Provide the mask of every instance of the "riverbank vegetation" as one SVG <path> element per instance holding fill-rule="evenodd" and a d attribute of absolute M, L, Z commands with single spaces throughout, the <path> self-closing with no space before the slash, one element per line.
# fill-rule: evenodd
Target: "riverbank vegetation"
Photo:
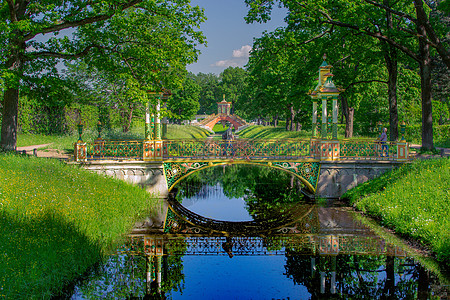
<path fill-rule="evenodd" d="M 417 240 L 430 248 L 436 255 L 437 260 L 445 264 L 448 269 L 450 265 L 450 217 L 449 213 L 450 201 L 450 158 L 441 158 L 418 161 L 409 164 L 405 164 L 399 168 L 386 173 L 379 177 L 357 186 L 344 194 L 343 198 L 348 199 L 351 205 L 371 216 L 378 219 L 380 223 L 392 229 L 397 233 Z"/>
<path fill-rule="evenodd" d="M 61 291 L 99 262 L 121 239 L 124 234 L 131 229 L 135 221 L 157 209 L 157 202 L 144 190 L 121 181 L 91 173 L 86 170 L 64 164 L 57 160 L 5 154 L 0 155 L 0 298 L 13 299 L 48 299 L 60 295 Z"/>

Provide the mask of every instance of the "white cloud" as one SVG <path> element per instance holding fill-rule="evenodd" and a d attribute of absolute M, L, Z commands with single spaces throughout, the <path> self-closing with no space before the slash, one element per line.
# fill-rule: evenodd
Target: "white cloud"
<path fill-rule="evenodd" d="M 233 57 L 236 58 L 249 58 L 249 54 L 252 49 L 253 48 L 249 45 L 244 45 L 239 49 L 233 50 Z"/>
<path fill-rule="evenodd" d="M 252 49 L 252 47 L 248 45 L 244 45 L 239 49 L 235 49 L 232 54 L 232 58 L 227 60 L 221 60 L 217 61 L 213 64 L 210 66 L 217 67 L 225 68 L 232 67 L 242 67 L 248 62 L 249 54 Z"/>
<path fill-rule="evenodd" d="M 230 59 L 232 60 L 222 60 L 218 61 L 211 65 L 212 66 L 218 67 L 222 67 L 226 68 L 231 66 L 232 67 L 236 67 L 240 66 L 240 64 L 234 60 Z"/>

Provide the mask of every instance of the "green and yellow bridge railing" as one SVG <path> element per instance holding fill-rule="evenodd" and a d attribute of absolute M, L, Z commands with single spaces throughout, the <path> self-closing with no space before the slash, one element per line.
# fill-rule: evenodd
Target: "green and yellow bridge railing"
<path fill-rule="evenodd" d="M 409 157 L 409 143 L 400 141 L 382 143 L 372 140 L 332 140 L 310 139 L 285 139 L 273 140 L 251 139 L 240 139 L 228 141 L 206 139 L 202 140 L 110 140 L 98 139 L 92 142 L 84 142 L 80 139 L 74 146 L 75 154 L 75 160 L 80 162 L 100 160 L 131 161 L 161 161 L 183 159 L 188 160 L 307 160 L 328 161 L 351 160 L 407 161 Z"/>

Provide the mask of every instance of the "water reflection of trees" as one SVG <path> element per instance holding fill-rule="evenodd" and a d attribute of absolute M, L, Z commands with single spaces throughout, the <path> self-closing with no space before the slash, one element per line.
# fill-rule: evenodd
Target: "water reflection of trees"
<path fill-rule="evenodd" d="M 195 196 L 204 198 L 209 196 L 207 187 L 219 184 L 222 186 L 224 195 L 230 198 L 243 198 L 246 203 L 246 208 L 255 220 L 261 220 L 273 217 L 273 214 L 282 213 L 287 208 L 285 204 L 291 204 L 296 203 L 303 199 L 303 195 L 301 191 L 302 185 L 300 181 L 293 175 L 287 172 L 267 167 L 248 165 L 226 165 L 217 167 L 205 169 L 190 175 L 180 182 L 176 187 L 176 198 L 180 203 L 184 199 L 191 198 Z"/>
<path fill-rule="evenodd" d="M 341 254 L 335 255 L 317 253 L 309 247 L 302 249 L 293 245 L 285 249 L 285 275 L 296 284 L 307 287 L 311 299 L 426 299 L 431 295 L 430 287 L 432 282 L 429 273 L 411 259 L 389 255 L 376 256 L 372 255 Z M 174 239 L 166 238 L 162 247 L 164 255 L 153 255 L 152 249 L 146 248 L 143 238 L 134 239 L 132 244 L 128 244 L 118 254 L 111 257 L 106 264 L 89 277 L 89 282 L 78 288 L 78 295 L 88 299 L 164 299 L 173 292 L 183 292 L 184 288 L 183 255 L 178 254 L 190 255 L 183 241 L 188 238 L 178 237 Z M 268 243 L 264 242 L 265 247 L 277 248 L 284 243 L 278 242 L 273 236 Z M 157 272 L 161 272 L 161 283 L 156 280 Z M 162 264 L 160 268 L 156 267 L 158 258 Z M 245 255 L 258 255 L 250 251 Z M 151 272 L 150 278 L 145 275 Z M 149 286 L 148 277 L 152 280 Z M 202 265 L 204 269 L 209 265 Z M 148 267 L 153 264 L 153 269 Z M 169 253 L 179 253 L 174 255 Z"/>
<path fill-rule="evenodd" d="M 345 299 L 349 298 L 354 299 L 417 299 L 417 295 L 423 295 L 419 299 L 427 299 L 429 282 L 427 273 L 421 266 L 416 264 L 411 260 L 400 257 L 389 256 L 353 255 L 316 255 L 312 254 L 308 256 L 291 253 L 286 256 L 285 274 L 297 284 L 307 287 L 312 299 Z"/>
<path fill-rule="evenodd" d="M 131 239 L 118 250 L 116 254 L 110 256 L 106 262 L 101 266 L 97 268 L 84 280 L 82 285 L 77 286 L 74 294 L 84 299 L 165 299 L 164 294 L 173 291 L 178 291 L 182 292 L 184 288 L 184 280 L 182 255 L 167 255 L 157 256 L 146 252 L 143 244 L 143 240 L 137 239 Z M 149 278 L 156 279 L 158 270 L 158 260 L 160 260 L 161 283 L 159 283 L 155 280 L 148 282 Z M 182 254 L 183 249 L 179 248 L 177 251 Z"/>

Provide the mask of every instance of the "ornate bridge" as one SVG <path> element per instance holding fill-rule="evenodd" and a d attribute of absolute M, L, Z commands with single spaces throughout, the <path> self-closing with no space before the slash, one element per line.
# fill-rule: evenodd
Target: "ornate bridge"
<path fill-rule="evenodd" d="M 349 161 L 358 163 L 369 162 L 393 163 L 408 161 L 408 142 L 391 142 L 383 146 L 373 141 L 360 141 L 344 140 L 338 141 L 311 139 L 307 140 L 295 139 L 273 140 L 249 140 L 241 139 L 230 141 L 203 139 L 205 140 L 149 140 L 119 141 L 98 139 L 93 142 L 79 142 L 75 144 L 75 161 L 80 162 L 127 162 L 160 163 L 163 168 L 168 191 L 180 180 L 192 173 L 205 168 L 226 164 L 251 164 L 262 165 L 283 170 L 291 173 L 299 178 L 311 193 L 315 193 L 319 179 L 321 165 L 325 162 L 342 162 Z"/>
<path fill-rule="evenodd" d="M 341 90 L 334 85 L 331 72 L 331 66 L 324 60 L 319 69 L 319 82 L 315 89 L 309 92 L 313 103 L 312 126 L 312 139 L 253 140 L 239 139 L 230 141 L 204 140 L 168 140 L 161 136 L 159 102 L 156 108 L 155 120 L 150 123 L 150 115 L 146 111 L 146 139 L 133 141 L 116 141 L 100 139 L 101 126 L 99 126 L 99 137 L 96 141 L 89 143 L 81 141 L 82 125 L 79 125 L 79 140 L 75 145 L 75 162 L 97 162 L 101 161 L 153 163 L 154 169 L 162 169 L 165 183 L 162 194 L 166 194 L 182 178 L 201 169 L 218 165 L 236 163 L 265 165 L 290 172 L 299 178 L 311 192 L 315 193 L 321 178 L 325 178 L 323 186 L 328 185 L 328 194 L 318 193 L 322 197 L 341 195 L 346 189 L 375 176 L 409 159 L 409 146 L 404 137 L 405 123 L 401 125 L 401 139 L 397 142 L 376 142 L 372 140 L 338 140 L 337 135 L 338 129 L 337 122 L 338 118 L 337 99 Z M 211 128 L 219 121 L 230 121 L 235 128 L 246 123 L 236 115 L 230 115 L 231 103 L 226 101 L 224 95 L 224 100 L 218 103 L 218 114 L 209 116 L 202 124 Z M 319 100 L 322 101 L 322 122 L 320 126 L 320 138 L 317 133 L 319 126 L 317 115 Z M 327 119 L 327 101 L 332 101 L 332 121 Z M 327 176 L 320 176 L 321 168 L 327 163 Z M 126 174 L 118 175 L 124 178 L 136 171 L 128 169 Z M 353 164 L 342 167 L 346 161 Z M 364 168 L 364 174 L 356 174 Z M 137 172 L 148 172 L 142 168 Z M 379 123 L 380 137 L 382 128 Z M 342 175 L 342 170 L 346 170 L 346 174 Z M 148 174 L 143 174 L 145 181 Z M 346 176 L 346 180 L 339 180 Z M 114 175 L 116 170 L 112 167 Z"/>
<path fill-rule="evenodd" d="M 200 122 L 200 125 L 207 127 L 212 131 L 215 124 L 219 122 L 227 122 L 231 123 L 234 128 L 237 129 L 242 126 L 248 125 L 246 121 L 237 115 L 233 114 L 230 114 L 231 108 L 231 102 L 227 102 L 224 95 L 224 100 L 218 103 L 218 114 L 212 114 Z"/>

